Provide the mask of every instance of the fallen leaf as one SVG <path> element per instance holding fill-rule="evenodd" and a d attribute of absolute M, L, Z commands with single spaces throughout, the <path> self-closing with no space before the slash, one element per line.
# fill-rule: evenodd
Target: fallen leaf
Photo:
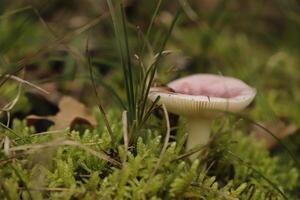
<path fill-rule="evenodd" d="M 295 124 L 290 124 L 288 125 L 283 122 L 279 121 L 280 122 L 272 123 L 260 123 L 261 125 L 275 134 L 275 136 L 279 138 L 280 139 L 282 139 L 288 136 L 293 134 L 298 128 Z M 277 144 L 277 141 L 269 134 L 260 128 L 256 126 L 253 127 L 256 137 L 259 139 L 264 141 L 268 149 L 270 149 Z"/>
<path fill-rule="evenodd" d="M 43 94 L 44 97 L 49 101 L 56 104 L 60 101 L 59 100 L 63 95 L 59 92 L 58 91 L 58 84 L 56 83 L 51 82 L 49 83 L 42 84 L 43 88 L 44 88 L 48 91 L 49 91 L 51 95 L 47 95 Z"/>
<path fill-rule="evenodd" d="M 56 115 L 52 116 L 41 116 L 31 115 L 26 118 L 28 126 L 29 125 L 33 125 L 37 123 L 41 120 L 48 120 L 53 122 L 54 124 L 51 128 L 51 130 L 60 130 L 69 127 L 72 129 L 77 124 L 86 124 L 95 127 L 97 123 L 96 122 L 95 118 L 89 113 L 84 105 L 75 99 L 71 97 L 67 96 L 64 96 L 60 101 L 58 107 L 59 107 L 59 111 Z"/>

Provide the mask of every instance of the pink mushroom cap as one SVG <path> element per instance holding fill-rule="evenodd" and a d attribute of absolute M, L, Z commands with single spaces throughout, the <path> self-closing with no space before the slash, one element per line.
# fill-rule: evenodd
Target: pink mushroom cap
<path fill-rule="evenodd" d="M 233 98 L 239 96 L 248 94 L 253 93 L 253 88 L 250 87 L 242 81 L 238 79 L 230 77 L 226 77 L 218 75 L 206 74 L 197 74 L 178 79 L 169 83 L 168 86 L 172 89 L 177 93 L 191 95 L 197 95 L 213 97 L 226 98 Z"/>
<path fill-rule="evenodd" d="M 240 80 L 235 78 L 209 74 L 197 74 L 178 79 L 171 82 L 168 85 L 174 92 L 163 90 L 159 88 L 151 88 L 149 95 L 149 98 L 153 101 L 158 97 L 160 97 L 159 104 L 164 104 L 170 112 L 181 115 L 211 115 L 213 111 L 220 111 L 237 112 L 242 110 L 250 104 L 256 95 L 256 90 Z"/>

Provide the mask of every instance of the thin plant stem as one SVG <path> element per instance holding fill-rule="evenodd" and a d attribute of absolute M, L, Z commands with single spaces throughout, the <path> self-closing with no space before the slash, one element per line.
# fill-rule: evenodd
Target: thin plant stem
<path fill-rule="evenodd" d="M 163 42 L 159 51 L 159 53 L 153 64 L 151 65 L 147 71 L 146 76 L 144 80 L 143 86 L 143 90 L 144 92 L 142 96 L 142 102 L 140 114 L 140 118 L 143 119 L 144 111 L 145 113 L 145 108 L 149 92 L 153 82 L 155 74 L 157 70 L 157 65 L 161 58 L 163 51 L 170 36 L 172 31 L 174 28 L 176 23 L 180 16 L 181 10 L 182 9 L 178 9 L 175 16 L 172 21 L 171 25 L 166 36 L 163 41 Z"/>
<path fill-rule="evenodd" d="M 298 170 L 300 170 L 300 164 L 297 158 L 294 154 L 278 137 L 271 131 L 262 125 L 256 122 L 252 119 L 248 117 L 244 116 L 243 115 L 234 113 L 235 114 L 229 113 L 230 114 L 231 114 L 245 120 L 254 125 L 260 128 L 270 135 L 278 142 L 280 146 L 282 146 L 289 155 L 293 160 L 297 166 Z"/>
<path fill-rule="evenodd" d="M 163 157 L 167 149 L 169 143 L 170 135 L 170 125 L 169 116 L 166 108 L 164 104 L 163 103 L 162 107 L 164 114 L 166 122 L 166 128 L 167 126 L 166 134 L 163 146 L 161 151 L 160 154 L 159 158 L 155 167 L 149 178 L 149 180 L 153 177 L 159 168 L 161 164 Z"/>
<path fill-rule="evenodd" d="M 121 2 L 120 6 L 123 29 L 124 35 L 126 60 L 126 67 L 128 71 L 128 83 L 129 89 L 130 95 L 129 93 L 130 99 L 129 103 L 131 110 L 130 110 L 132 117 L 131 121 L 132 120 L 135 120 L 135 105 L 134 88 L 134 84 L 132 68 L 130 55 L 128 39 L 128 33 L 126 25 L 127 24 L 126 19 L 124 8 L 122 3 Z"/>
<path fill-rule="evenodd" d="M 123 131 L 123 133 L 124 147 L 125 153 L 123 162 L 123 166 L 125 162 L 126 162 L 128 153 L 128 146 L 129 142 L 128 137 L 128 126 L 127 111 L 123 111 L 122 117 Z"/>
<path fill-rule="evenodd" d="M 145 42 L 143 44 L 142 49 L 141 51 L 143 55 L 143 53 L 146 45 L 146 41 L 149 41 L 150 34 L 156 18 L 161 7 L 162 1 L 163 0 L 158 0 L 158 2 L 156 6 L 155 10 L 151 18 L 151 20 L 146 33 Z"/>
<path fill-rule="evenodd" d="M 43 143 L 37 144 L 23 145 L 15 147 L 10 148 L 11 153 L 12 152 L 23 151 L 27 154 L 31 154 L 39 150 L 51 147 L 68 146 L 72 146 L 77 147 L 89 153 L 102 160 L 104 160 L 118 167 L 122 166 L 120 165 L 122 164 L 118 161 L 110 157 L 105 153 L 101 151 L 97 151 L 88 147 L 87 146 L 76 141 L 70 140 L 54 140 L 54 141 Z"/>
<path fill-rule="evenodd" d="M 94 92 L 97 99 L 98 104 L 97 104 L 100 111 L 104 119 L 105 124 L 112 141 L 113 144 L 115 144 L 115 139 L 114 134 L 112 130 L 108 119 L 105 111 L 101 103 L 101 102 L 97 89 L 95 81 L 93 74 L 93 71 L 91 61 L 91 57 L 89 53 L 88 46 L 88 40 L 86 46 L 86 51 L 88 58 L 88 64 L 90 75 L 91 80 Z"/>
<path fill-rule="evenodd" d="M 288 197 L 284 194 L 285 193 L 278 188 L 280 187 L 277 187 L 275 183 L 274 183 L 269 179 L 265 176 L 259 171 L 253 167 L 252 167 L 250 163 L 246 162 L 241 158 L 230 151 L 228 151 L 226 152 L 230 155 L 236 160 L 241 163 L 245 165 L 257 174 L 263 179 L 270 185 L 278 192 L 281 194 L 284 199 L 288 200 Z"/>

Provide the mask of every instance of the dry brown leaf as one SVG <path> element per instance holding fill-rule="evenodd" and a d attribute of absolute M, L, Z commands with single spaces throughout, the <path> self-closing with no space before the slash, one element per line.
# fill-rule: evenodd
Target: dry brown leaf
<path fill-rule="evenodd" d="M 67 96 L 64 96 L 60 101 L 58 107 L 59 107 L 59 111 L 56 115 L 52 116 L 39 116 L 31 115 L 26 118 L 28 126 L 29 125 L 33 125 L 37 123 L 38 121 L 43 120 L 48 120 L 53 122 L 54 124 L 55 125 L 50 128 L 53 130 L 58 130 L 63 129 L 69 127 L 73 127 L 77 124 L 86 124 L 95 127 L 97 123 L 96 122 L 95 118 L 89 113 L 84 105 L 75 99 L 71 97 Z"/>
<path fill-rule="evenodd" d="M 58 91 L 58 84 L 56 83 L 51 82 L 49 83 L 42 84 L 43 88 L 44 88 L 48 91 L 49 91 L 51 95 L 46 95 L 42 94 L 42 96 L 50 102 L 54 104 L 57 104 L 62 96 L 64 96 L 59 92 Z"/>
<path fill-rule="evenodd" d="M 288 136 L 293 134 L 298 128 L 295 124 L 291 124 L 287 125 L 283 122 L 279 122 L 275 123 L 260 123 L 261 125 L 269 130 L 273 133 L 280 139 L 282 139 Z M 263 130 L 256 126 L 253 127 L 255 134 L 258 139 L 264 140 L 265 143 L 268 149 L 270 149 L 277 144 L 277 142 L 271 135 L 267 133 Z"/>

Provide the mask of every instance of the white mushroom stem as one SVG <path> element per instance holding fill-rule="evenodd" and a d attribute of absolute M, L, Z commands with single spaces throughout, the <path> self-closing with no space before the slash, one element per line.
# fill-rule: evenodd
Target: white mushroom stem
<path fill-rule="evenodd" d="M 207 119 L 199 117 L 188 117 L 187 120 L 187 124 L 188 136 L 186 146 L 186 151 L 192 150 L 193 149 L 197 147 L 201 148 L 201 147 L 205 146 L 208 142 L 210 137 L 211 123 L 212 121 L 209 119 Z M 192 154 L 189 158 L 192 160 L 196 159 L 199 155 L 201 151 L 200 149 L 199 152 Z"/>
<path fill-rule="evenodd" d="M 251 103 L 256 94 L 256 90 L 237 78 L 220 76 L 211 74 L 197 74 L 189 76 L 168 83 L 169 88 L 161 87 L 151 87 L 149 94 L 149 98 L 154 102 L 159 96 L 160 98 L 158 104 L 164 104 L 168 112 L 182 116 L 187 118 L 188 140 L 187 138 L 186 150 L 188 151 L 197 147 L 201 148 L 208 143 L 210 137 L 211 121 L 221 112 L 229 112 L 236 113 L 241 111 Z M 200 151 L 190 156 L 190 160 L 198 157 L 201 151 Z"/>

